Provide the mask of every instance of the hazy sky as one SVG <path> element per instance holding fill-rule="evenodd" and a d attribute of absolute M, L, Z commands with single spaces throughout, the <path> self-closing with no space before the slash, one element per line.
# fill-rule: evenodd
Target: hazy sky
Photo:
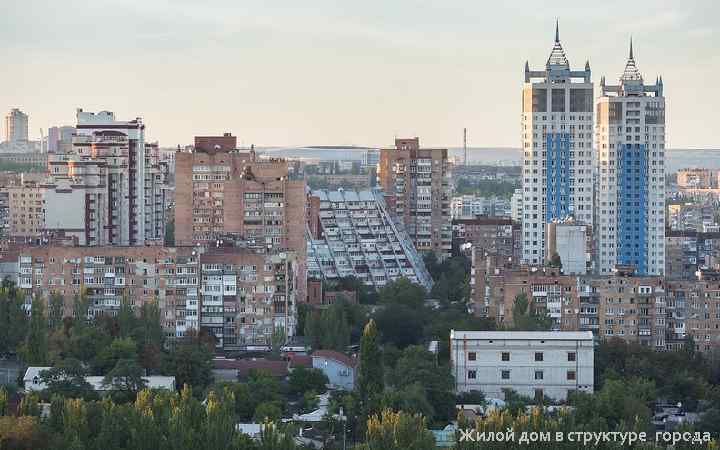
<path fill-rule="evenodd" d="M 573 68 L 582 68 L 589 58 L 596 84 L 602 75 L 614 84 L 625 65 L 629 35 L 634 37 L 636 61 L 648 81 L 662 73 L 668 104 L 668 147 L 720 148 L 720 127 L 717 120 L 720 91 L 717 80 L 720 73 L 720 7 L 716 1 L 580 1 L 376 0 L 1 0 L 0 27 L 0 110 L 18 106 L 30 115 L 31 136 L 38 137 L 39 129 L 58 124 L 74 124 L 75 108 L 114 110 L 121 120 L 142 116 L 147 124 L 147 137 L 168 146 L 191 142 L 194 135 L 233 131 L 244 144 L 271 145 L 350 144 L 361 145 L 389 145 L 395 135 L 420 137 L 426 145 L 460 146 L 463 126 L 469 129 L 470 146 L 519 146 L 521 91 L 525 59 L 534 69 L 543 67 L 552 45 L 555 18 L 559 16 L 561 39 Z"/>

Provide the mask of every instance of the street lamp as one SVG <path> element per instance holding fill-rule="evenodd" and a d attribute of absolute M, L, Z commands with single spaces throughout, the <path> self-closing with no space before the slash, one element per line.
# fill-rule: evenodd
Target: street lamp
<path fill-rule="evenodd" d="M 342 407 L 340 407 L 339 412 L 339 418 L 343 423 L 343 450 L 346 450 L 346 424 L 347 418 L 344 414 L 344 411 Z"/>

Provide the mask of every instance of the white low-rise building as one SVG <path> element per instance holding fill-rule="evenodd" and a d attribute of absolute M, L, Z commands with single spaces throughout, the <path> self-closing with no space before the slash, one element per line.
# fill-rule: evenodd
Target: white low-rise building
<path fill-rule="evenodd" d="M 520 332 L 498 331 L 459 331 L 451 330 L 451 352 L 452 372 L 455 379 L 457 392 L 482 391 L 487 398 L 504 398 L 503 389 L 509 388 L 520 394 L 534 398 L 550 398 L 554 400 L 565 400 L 571 391 L 594 392 L 594 345 L 592 332 Z"/>
<path fill-rule="evenodd" d="M 38 367 L 30 366 L 26 371 L 23 380 L 26 391 L 42 391 L 47 389 L 47 385 L 42 381 L 41 372 L 53 369 L 50 367 Z M 175 377 L 171 376 L 145 376 L 144 378 L 146 389 L 163 389 L 171 391 L 175 391 Z M 104 391 L 111 390 L 111 386 L 103 384 L 104 376 L 86 376 L 85 380 L 91 385 L 92 389 L 99 392 Z"/>

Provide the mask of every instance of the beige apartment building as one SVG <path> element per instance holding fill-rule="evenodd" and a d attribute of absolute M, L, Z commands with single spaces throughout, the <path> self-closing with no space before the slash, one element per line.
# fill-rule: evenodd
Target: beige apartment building
<path fill-rule="evenodd" d="M 451 256 L 452 232 L 450 209 L 450 189 L 449 185 L 450 167 L 448 160 L 447 149 L 435 148 L 421 148 L 418 137 L 406 139 L 396 139 L 394 148 L 382 149 L 378 166 L 378 175 L 379 183 L 386 195 L 386 201 L 391 212 L 401 219 L 418 252 L 434 252 L 441 260 Z"/>
<path fill-rule="evenodd" d="M 44 194 L 46 189 L 40 184 L 32 182 L 21 183 L 13 185 L 9 185 L 2 188 L 2 192 L 7 193 L 8 207 L 8 237 L 27 238 L 36 238 L 40 236 L 45 225 L 45 212 L 46 206 Z"/>

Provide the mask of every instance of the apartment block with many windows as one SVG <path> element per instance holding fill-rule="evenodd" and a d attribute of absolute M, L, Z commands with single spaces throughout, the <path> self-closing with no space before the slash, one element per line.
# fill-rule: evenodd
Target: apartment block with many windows
<path fill-rule="evenodd" d="M 638 274 L 663 275 L 665 271 L 665 104 L 662 77 L 658 78 L 654 85 L 646 83 L 636 65 L 631 41 L 628 61 L 617 85 L 607 85 L 603 76 L 600 86 L 601 91 L 596 103 L 597 116 L 596 135 L 598 183 L 596 236 L 598 243 L 596 251 L 597 266 L 600 274 L 609 274 L 615 265 L 633 265 Z"/>
<path fill-rule="evenodd" d="M 401 218 L 407 232 L 419 252 L 434 252 L 441 260 L 450 256 L 452 235 L 450 208 L 451 194 L 449 182 L 450 172 L 446 149 L 420 147 L 419 137 L 408 139 L 396 139 L 394 148 L 382 149 L 378 166 L 378 177 L 380 186 L 385 192 L 387 203 L 391 213 Z"/>
<path fill-rule="evenodd" d="M 578 223 L 593 224 L 593 154 L 592 150 L 593 108 L 593 87 L 589 62 L 586 62 L 584 70 L 572 71 L 559 37 L 559 31 L 556 26 L 555 42 L 544 70 L 538 71 L 530 70 L 529 63 L 525 63 L 521 124 L 523 154 L 522 167 L 522 184 L 523 262 L 533 265 L 542 265 L 545 259 L 546 247 L 545 225 L 555 219 L 561 220 L 571 217 Z"/>

